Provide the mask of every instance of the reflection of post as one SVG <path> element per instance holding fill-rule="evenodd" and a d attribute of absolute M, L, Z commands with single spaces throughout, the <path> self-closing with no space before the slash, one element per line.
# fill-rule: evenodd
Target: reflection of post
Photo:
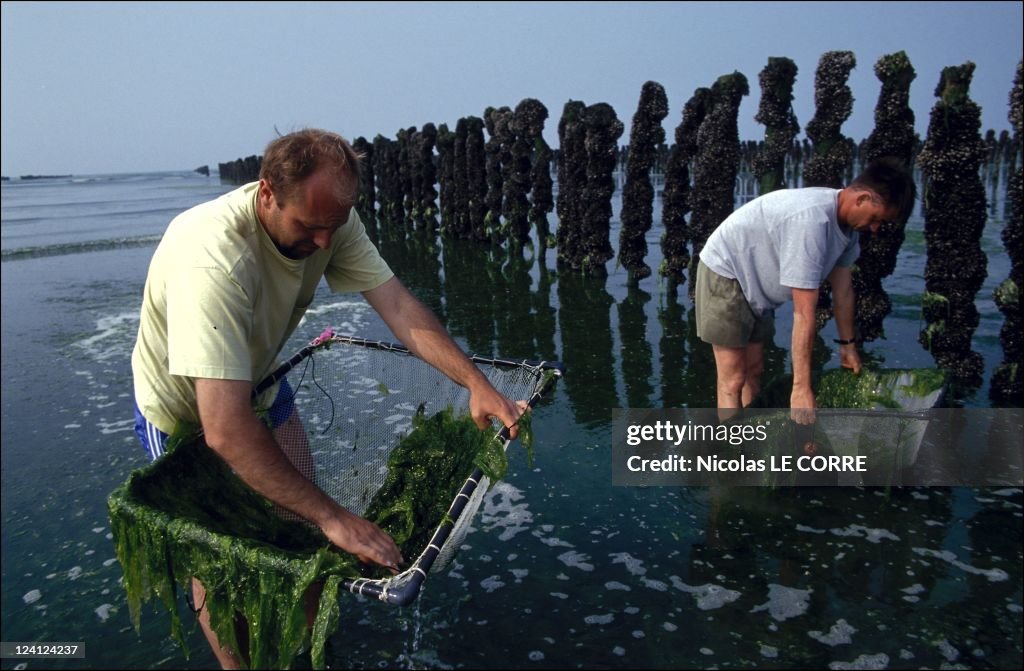
<path fill-rule="evenodd" d="M 675 301 L 668 301 L 665 305 L 659 306 L 657 315 L 662 334 L 659 343 L 659 355 L 661 390 L 661 406 L 667 408 L 685 407 L 690 401 L 687 396 L 683 381 L 687 360 L 687 346 L 686 339 L 688 328 L 684 307 Z"/>
<path fill-rule="evenodd" d="M 551 306 L 551 301 L 550 297 L 553 273 L 548 270 L 544 262 L 544 256 L 542 255 L 538 258 L 539 274 L 538 290 L 533 295 L 535 351 L 538 358 L 547 361 L 559 360 L 555 344 L 557 329 L 557 310 Z"/>
<path fill-rule="evenodd" d="M 605 288 L 606 278 L 588 276 L 577 273 L 561 273 L 558 284 L 559 322 L 562 340 L 562 361 L 573 373 L 564 377 L 564 386 L 577 423 L 583 425 L 606 426 L 610 408 L 621 407 L 616 390 L 615 367 L 610 312 L 614 300 Z"/>
<path fill-rule="evenodd" d="M 479 245 L 469 241 L 445 240 L 443 252 L 444 286 L 446 296 L 458 296 L 457 300 L 449 300 L 448 305 L 448 328 L 452 335 L 465 337 L 468 351 L 476 354 L 494 355 L 495 336 L 493 283 L 488 272 L 489 260 L 481 251 Z M 475 281 L 466 282 L 470 276 Z"/>
<path fill-rule="evenodd" d="M 651 380 L 653 375 L 652 364 L 652 349 L 648 338 L 645 306 L 651 299 L 650 294 L 631 284 L 628 289 L 627 297 L 619 303 L 618 308 L 621 351 L 621 366 L 626 396 L 627 408 L 650 408 L 653 391 Z"/>
<path fill-rule="evenodd" d="M 520 254 L 509 254 L 508 261 L 503 268 L 499 263 L 490 264 L 489 268 L 494 281 L 493 288 L 497 354 L 515 358 L 536 358 L 533 344 L 534 318 L 531 309 L 531 286 L 532 280 L 529 272 L 532 261 L 525 260 Z"/>

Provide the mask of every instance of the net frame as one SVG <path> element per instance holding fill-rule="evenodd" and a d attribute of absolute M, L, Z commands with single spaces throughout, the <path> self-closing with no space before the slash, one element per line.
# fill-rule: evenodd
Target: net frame
<path fill-rule="evenodd" d="M 447 515 L 433 531 L 429 542 L 408 568 L 393 576 L 384 578 L 344 578 L 340 586 L 352 593 L 377 599 L 393 605 L 405 606 L 414 600 L 430 572 L 439 570 L 447 564 L 464 538 L 490 484 L 489 480 L 478 466 L 466 478 L 448 508 Z M 424 366 L 430 367 L 404 346 L 396 343 L 347 335 L 337 335 L 328 329 L 271 372 L 253 388 L 253 397 L 257 398 L 282 381 L 295 376 L 303 363 L 313 361 L 315 355 L 334 346 L 359 347 L 408 357 Z M 512 371 L 529 379 L 529 388 L 525 401 L 531 410 L 565 373 L 563 363 L 556 361 L 517 360 L 468 354 L 470 360 L 496 385 L 496 372 Z M 502 427 L 494 437 L 505 451 L 511 441 L 508 427 Z M 362 514 L 362 509 L 352 506 L 350 501 L 341 501 L 329 490 L 327 494 L 357 514 Z M 451 383 L 451 387 L 460 389 L 462 398 L 453 402 L 468 407 L 468 392 Z M 320 387 L 314 375 L 313 385 Z M 293 389 L 296 398 L 301 392 Z"/>

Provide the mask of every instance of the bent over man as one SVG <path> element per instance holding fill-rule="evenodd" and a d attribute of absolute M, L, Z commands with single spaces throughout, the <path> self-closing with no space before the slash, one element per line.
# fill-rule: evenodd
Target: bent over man
<path fill-rule="evenodd" d="M 282 450 L 272 431 L 256 414 L 251 397 L 254 385 L 274 368 L 279 353 L 310 304 L 322 277 L 334 292 L 361 292 L 395 335 L 410 350 L 471 392 L 470 413 L 482 429 L 494 418 L 514 429 L 523 408 L 497 392 L 428 310 L 397 279 L 368 238 L 355 208 L 359 179 L 359 158 L 344 139 L 331 132 L 310 129 L 279 137 L 267 145 L 258 180 L 184 212 L 172 221 L 154 254 L 146 282 L 137 341 L 132 356 L 137 434 L 153 459 L 163 454 L 165 440 L 180 426 L 201 426 L 207 443 L 249 486 L 276 504 L 317 525 L 334 544 L 363 560 L 394 569 L 403 561 L 393 540 L 374 524 L 345 510 L 305 477 Z M 240 662 L 220 646 L 204 609 L 199 620 L 222 666 L 232 669 Z M 295 420 L 289 395 L 282 385 L 270 413 L 275 425 Z M 194 603 L 203 604 L 204 587 L 193 579 Z"/>
<path fill-rule="evenodd" d="M 885 158 L 871 164 L 845 189 L 815 187 L 775 191 L 756 198 L 733 212 L 709 237 L 700 255 L 695 285 L 695 312 L 698 336 L 713 346 L 717 375 L 717 400 L 720 416 L 749 404 L 760 391 L 764 346 L 774 335 L 774 309 L 791 299 L 794 305 L 791 354 L 793 368 L 792 419 L 803 424 L 814 422 L 816 403 L 811 383 L 811 355 L 816 332 L 815 317 L 819 288 L 826 277 L 831 283 L 842 365 L 859 373 L 861 365 L 855 342 L 854 293 L 850 267 L 859 254 L 858 235 L 877 232 L 891 222 L 906 221 L 912 211 L 916 190 L 912 177 L 898 161 Z"/>

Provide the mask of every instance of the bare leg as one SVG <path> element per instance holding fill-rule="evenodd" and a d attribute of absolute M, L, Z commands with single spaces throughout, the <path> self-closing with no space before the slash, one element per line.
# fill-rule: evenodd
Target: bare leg
<path fill-rule="evenodd" d="M 742 394 L 746 378 L 746 351 L 744 347 L 728 347 L 717 345 L 713 345 L 717 374 L 717 407 L 719 411 L 719 420 L 724 421 L 732 417 L 738 409 L 742 407 Z"/>
<path fill-rule="evenodd" d="M 741 395 L 743 407 L 747 407 L 761 391 L 761 380 L 764 369 L 764 343 L 748 343 L 745 349 L 745 377 Z"/>
<path fill-rule="evenodd" d="M 198 618 L 202 629 L 210 645 L 215 656 L 223 669 L 239 669 L 248 667 L 247 661 L 239 660 L 231 650 L 221 645 L 217 636 L 210 624 L 209 610 L 206 606 L 206 590 L 197 578 L 192 578 L 192 585 L 193 601 L 198 611 Z M 244 658 L 248 658 L 248 626 L 240 615 L 236 620 L 235 626 L 238 643 Z"/>

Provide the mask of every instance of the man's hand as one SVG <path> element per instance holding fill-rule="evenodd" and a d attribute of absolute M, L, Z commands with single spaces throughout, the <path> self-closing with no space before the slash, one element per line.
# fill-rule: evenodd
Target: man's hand
<path fill-rule="evenodd" d="M 491 419 L 496 418 L 504 426 L 509 428 L 509 437 L 514 440 L 518 435 L 518 418 L 529 409 L 525 401 L 519 401 L 513 402 L 495 390 L 489 383 L 471 390 L 470 404 L 470 413 L 477 427 L 483 430 L 491 426 Z"/>
<path fill-rule="evenodd" d="M 859 354 L 854 343 L 843 345 L 840 346 L 840 362 L 842 367 L 851 369 L 854 374 L 859 374 L 861 370 L 862 366 Z"/>
<path fill-rule="evenodd" d="M 339 514 L 332 520 L 321 527 L 325 534 L 332 543 L 357 557 L 361 562 L 378 564 L 396 573 L 403 562 L 402 555 L 391 537 L 380 529 L 377 525 L 346 510 L 339 507 Z"/>
<path fill-rule="evenodd" d="M 813 393 L 809 387 L 794 386 L 790 401 L 791 413 L 791 420 L 797 423 L 805 425 L 814 423 L 816 419 L 816 402 Z"/>

